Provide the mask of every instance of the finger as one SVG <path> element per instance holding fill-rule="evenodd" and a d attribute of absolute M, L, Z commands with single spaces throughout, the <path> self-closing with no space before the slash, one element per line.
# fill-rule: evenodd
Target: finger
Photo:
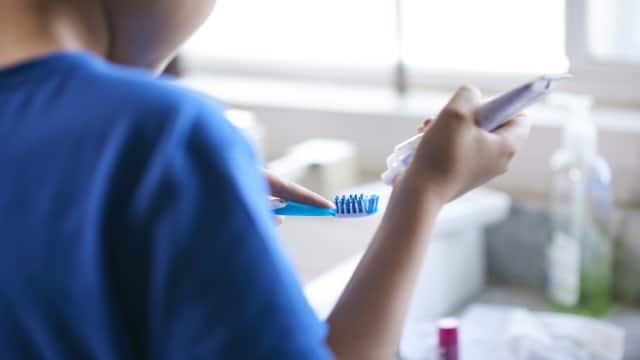
<path fill-rule="evenodd" d="M 335 205 L 320 195 L 313 192 L 301 186 L 278 177 L 265 171 L 266 177 L 271 189 L 271 195 L 275 196 L 282 199 L 320 207 L 327 208 L 331 208 Z"/>
<path fill-rule="evenodd" d="M 428 118 L 423 122 L 424 123 L 417 128 L 417 133 L 424 133 L 432 123 L 433 122 L 433 118 Z"/>
<path fill-rule="evenodd" d="M 454 110 L 457 112 L 470 116 L 474 114 L 478 105 L 480 103 L 482 95 L 480 91 L 476 87 L 465 85 L 458 89 L 449 102 L 445 107 L 445 110 Z"/>
<path fill-rule="evenodd" d="M 506 122 L 491 133 L 509 141 L 511 145 L 516 150 L 520 149 L 525 143 L 531 131 L 531 123 L 527 116 L 523 114 L 519 114 Z"/>
<path fill-rule="evenodd" d="M 394 177 L 392 181 L 394 189 L 395 187 L 396 189 L 398 185 L 402 178 L 403 178 L 406 171 L 406 169 L 402 170 Z"/>
<path fill-rule="evenodd" d="M 281 226 L 284 221 L 284 217 L 282 216 L 274 216 L 274 221 L 276 225 L 277 226 Z"/>

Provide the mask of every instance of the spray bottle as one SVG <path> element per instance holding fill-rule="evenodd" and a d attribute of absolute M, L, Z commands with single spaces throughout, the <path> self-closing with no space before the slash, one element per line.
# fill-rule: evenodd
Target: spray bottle
<path fill-rule="evenodd" d="M 597 152 L 597 129 L 590 116 L 593 101 L 590 97 L 566 94 L 555 94 L 548 100 L 563 109 L 567 115 L 564 131 L 564 144 L 553 156 L 550 163 L 552 174 L 550 193 L 551 230 L 546 249 L 547 271 L 547 296 L 552 305 L 559 310 L 594 316 L 604 315 L 608 309 L 612 284 L 612 269 L 613 247 L 609 230 L 613 201 L 610 188 L 611 170 L 605 159 Z"/>

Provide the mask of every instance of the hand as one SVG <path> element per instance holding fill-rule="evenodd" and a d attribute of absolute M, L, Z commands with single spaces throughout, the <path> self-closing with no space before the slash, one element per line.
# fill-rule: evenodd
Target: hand
<path fill-rule="evenodd" d="M 427 119 L 423 121 L 423 122 L 417 129 L 417 133 L 422 133 L 426 132 L 426 131 L 433 122 L 435 120 L 431 117 L 428 117 Z"/>
<path fill-rule="evenodd" d="M 278 177 L 265 169 L 263 173 L 269 185 L 271 195 L 280 199 L 292 201 L 325 208 L 331 208 L 335 205 L 320 195 L 319 195 L 301 186 Z M 282 223 L 284 218 L 280 216 L 276 216 L 276 222 L 279 226 Z"/>
<path fill-rule="evenodd" d="M 466 86 L 459 89 L 435 120 L 426 122 L 418 131 L 426 131 L 410 165 L 401 181 L 426 189 L 443 204 L 507 171 L 514 155 L 527 139 L 531 126 L 523 115 L 516 116 L 491 133 L 478 128 L 475 123 L 475 114 L 481 103 L 481 93 L 475 88 Z"/>
<path fill-rule="evenodd" d="M 424 120 L 422 124 L 415 130 L 419 134 L 424 134 L 428 129 L 433 122 L 434 120 L 432 117 L 428 117 L 428 118 Z M 393 180 L 393 187 L 397 186 L 400 182 L 400 181 L 404 176 L 406 169 L 401 169 L 395 176 Z"/>

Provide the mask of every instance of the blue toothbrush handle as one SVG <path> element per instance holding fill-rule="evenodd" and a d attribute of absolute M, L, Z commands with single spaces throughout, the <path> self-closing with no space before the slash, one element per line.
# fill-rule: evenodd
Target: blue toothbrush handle
<path fill-rule="evenodd" d="M 336 215 L 336 209 L 328 208 L 322 208 L 304 204 L 291 201 L 287 201 L 285 206 L 272 210 L 276 215 L 289 216 L 323 216 L 327 217 Z"/>

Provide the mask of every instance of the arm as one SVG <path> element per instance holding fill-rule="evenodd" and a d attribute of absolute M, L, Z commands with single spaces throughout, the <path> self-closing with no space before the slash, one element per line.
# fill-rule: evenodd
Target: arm
<path fill-rule="evenodd" d="M 513 119 L 492 134 L 475 127 L 474 114 L 480 102 L 480 94 L 474 88 L 462 87 L 443 110 L 425 135 L 406 174 L 397 182 L 381 224 L 364 256 L 328 320 L 330 328 L 328 344 L 338 358 L 392 359 L 397 350 L 404 319 L 436 216 L 443 205 L 452 199 L 502 173 L 506 170 L 516 150 L 526 139 L 529 129 L 527 122 L 520 118 Z"/>

